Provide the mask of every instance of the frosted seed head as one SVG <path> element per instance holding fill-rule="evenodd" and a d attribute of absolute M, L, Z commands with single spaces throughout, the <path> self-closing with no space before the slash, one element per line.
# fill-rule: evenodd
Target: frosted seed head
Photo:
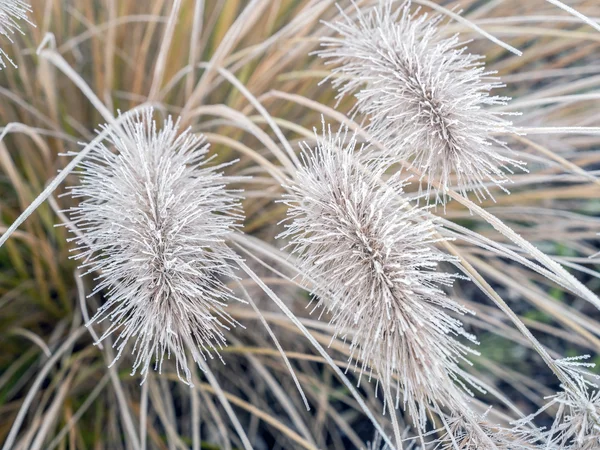
<path fill-rule="evenodd" d="M 545 433 L 547 441 L 559 448 L 578 450 L 590 450 L 600 448 L 600 389 L 581 385 L 576 389 L 565 386 L 563 391 L 552 397 L 550 403 L 556 405 L 558 409 L 552 427 Z"/>
<path fill-rule="evenodd" d="M 225 243 L 226 238 L 238 224 L 241 216 L 238 194 L 224 188 L 232 180 L 218 171 L 223 166 L 209 167 L 206 158 L 208 147 L 204 140 L 187 130 L 181 131 L 170 115 L 158 129 L 151 108 L 122 119 L 120 127 L 109 125 L 103 127 L 108 136 L 105 143 L 98 144 L 80 165 L 80 185 L 72 187 L 72 195 L 80 204 L 69 210 L 70 219 L 82 234 L 72 239 L 77 247 L 77 259 L 85 273 L 98 273 L 94 293 L 102 292 L 107 299 L 91 320 L 91 324 L 108 323 L 100 341 L 114 334 L 119 359 L 129 341 L 133 342 L 132 352 L 135 358 L 131 374 L 139 373 L 145 378 L 154 359 L 154 369 L 160 371 L 165 357 L 175 359 L 178 376 L 191 384 L 191 374 L 187 364 L 188 354 L 195 361 L 218 356 L 219 349 L 226 345 L 224 331 L 236 323 L 225 310 L 227 302 L 237 299 L 224 282 L 234 276 L 233 269 L 237 256 Z"/>
<path fill-rule="evenodd" d="M 445 433 L 436 443 L 434 450 L 478 450 L 482 449 L 499 450 L 540 450 L 545 447 L 540 446 L 541 429 L 525 427 L 518 425 L 511 428 L 493 424 L 487 419 L 489 411 L 482 415 L 468 413 L 451 417 L 445 417 Z"/>
<path fill-rule="evenodd" d="M 284 202 L 289 206 L 287 229 L 281 236 L 287 238 L 294 254 L 298 255 L 304 275 L 318 301 L 331 313 L 331 323 L 335 328 L 334 337 L 349 341 L 352 362 L 361 375 L 377 374 L 381 388 L 402 391 L 404 406 L 421 428 L 427 423 L 427 408 L 433 404 L 459 408 L 465 398 L 460 385 L 458 364 L 472 350 L 456 337 L 461 336 L 473 340 L 465 331 L 461 321 L 449 315 L 447 311 L 463 314 L 467 310 L 445 295 L 443 288 L 452 285 L 456 275 L 438 270 L 439 263 L 457 263 L 454 258 L 438 250 L 434 245 L 442 239 L 437 235 L 435 223 L 425 217 L 425 208 L 412 206 L 404 199 L 402 188 L 406 183 L 396 175 L 384 182 L 382 177 L 387 167 L 387 162 L 363 158 L 353 137 L 348 140 L 344 130 L 335 134 L 324 130 L 314 149 L 304 147 L 303 164 L 290 186 Z"/>
<path fill-rule="evenodd" d="M 356 98 L 355 110 L 368 118 L 367 128 L 373 139 L 382 144 L 394 160 L 409 164 L 422 174 L 419 184 L 421 193 L 432 203 L 446 203 L 447 189 L 454 188 L 464 195 L 471 190 L 479 200 L 491 196 L 487 186 L 497 186 L 504 190 L 514 169 L 524 169 L 524 163 L 510 158 L 510 151 L 499 135 L 515 133 L 515 129 L 502 113 L 492 111 L 493 106 L 507 104 L 507 98 L 491 95 L 491 91 L 503 85 L 484 68 L 481 56 L 470 54 L 457 35 L 447 38 L 439 31 L 441 17 L 411 14 L 409 1 L 393 7 L 391 2 L 385 2 L 378 6 L 364 11 L 357 6 L 355 19 L 345 15 L 343 20 L 327 24 L 338 36 L 322 38 L 323 49 L 318 53 L 333 66 L 333 85 L 338 88 L 340 97 L 351 94 Z"/>
<path fill-rule="evenodd" d="M 12 35 L 16 33 L 23 33 L 19 22 L 24 21 L 31 24 L 27 15 L 32 12 L 31 6 L 28 3 L 21 0 L 0 0 L 0 36 L 13 43 Z M 0 70 L 6 67 L 5 58 L 15 67 L 17 66 L 14 63 L 8 56 L 2 48 L 0 48 Z"/>
<path fill-rule="evenodd" d="M 546 445 L 542 448 L 554 449 L 579 450 L 590 450 L 600 448 L 600 388 L 597 382 L 598 376 L 586 370 L 596 365 L 586 361 L 590 355 L 584 355 L 556 360 L 555 363 L 561 374 L 561 379 L 566 383 L 561 386 L 562 390 L 553 396 L 548 397 L 548 402 L 536 413 L 521 420 L 521 424 L 529 424 L 536 416 L 545 411 L 550 412 L 554 407 L 555 415 L 552 426 L 541 434 Z"/>

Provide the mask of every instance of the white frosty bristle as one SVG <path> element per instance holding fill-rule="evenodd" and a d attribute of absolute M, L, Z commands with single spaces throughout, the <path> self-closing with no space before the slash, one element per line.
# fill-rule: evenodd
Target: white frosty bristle
<path fill-rule="evenodd" d="M 222 175 L 218 170 L 224 166 L 206 167 L 208 146 L 203 139 L 186 130 L 182 132 L 169 116 L 158 131 L 152 109 L 148 108 L 122 121 L 122 130 L 109 125 L 102 128 L 108 132 L 107 145 L 99 144 L 80 165 L 81 185 L 72 188 L 72 197 L 80 200 L 79 206 L 69 209 L 71 221 L 83 235 L 72 239 L 78 244 L 77 257 L 86 273 L 98 273 L 94 293 L 103 292 L 107 299 L 90 321 L 96 324 L 108 319 L 110 323 L 100 341 L 115 333 L 118 359 L 130 339 L 135 341 L 133 375 L 139 369 L 145 380 L 153 357 L 159 371 L 165 355 L 174 356 L 179 376 L 183 370 L 186 383 L 191 383 L 191 374 L 187 364 L 188 353 L 197 362 L 202 358 L 213 357 L 226 342 L 223 331 L 236 323 L 224 310 L 228 301 L 236 298 L 225 284 L 226 280 L 234 276 L 233 269 L 237 255 L 223 242 L 240 220 L 238 195 L 224 188 L 232 179 Z"/>
<path fill-rule="evenodd" d="M 0 0 L 0 35 L 12 42 L 11 36 L 16 32 L 23 33 L 19 21 L 24 21 L 31 24 L 27 16 L 32 11 L 31 7 L 28 3 L 21 0 Z M 2 48 L 0 48 L 0 70 L 6 66 L 4 59 L 5 57 L 13 66 L 17 67 L 12 60 L 11 60 Z"/>
<path fill-rule="evenodd" d="M 355 152 L 356 141 L 352 137 L 346 145 L 345 133 L 324 132 L 314 150 L 305 147 L 303 158 L 305 165 L 300 168 L 285 200 L 290 208 L 288 214 L 290 222 L 281 236 L 289 238 L 294 253 L 298 255 L 306 278 L 315 284 L 313 292 L 331 313 L 331 323 L 335 328 L 335 337 L 349 339 L 351 354 L 360 373 L 374 371 L 387 393 L 396 388 L 403 393 L 405 407 L 420 427 L 425 427 L 427 409 L 430 405 L 456 407 L 464 400 L 459 379 L 459 362 L 472 350 L 457 339 L 458 335 L 474 340 L 464 329 L 461 321 L 450 316 L 445 310 L 463 315 L 466 310 L 444 294 L 443 287 L 452 285 L 455 275 L 437 269 L 441 262 L 456 263 L 455 259 L 437 249 L 434 245 L 441 240 L 432 221 L 424 218 L 424 208 L 412 206 L 403 199 L 403 182 L 397 175 L 384 182 L 382 176 L 387 166 L 385 162 L 361 160 L 361 152 Z"/>
<path fill-rule="evenodd" d="M 510 158 L 510 151 L 498 135 L 516 132 L 511 123 L 503 118 L 507 113 L 494 112 L 490 107 L 507 104 L 508 98 L 490 95 L 490 91 L 503 85 L 484 68 L 481 56 L 468 53 L 464 43 L 456 36 L 445 38 L 438 27 L 442 17 L 411 13 L 409 1 L 393 9 L 391 0 L 363 12 L 356 6 L 356 20 L 343 14 L 344 20 L 327 24 L 339 37 L 324 37 L 319 55 L 335 66 L 333 84 L 339 88 L 339 97 L 353 93 L 356 98 L 356 110 L 367 117 L 370 135 L 385 147 L 394 160 L 409 163 L 422 174 L 420 188 L 430 202 L 445 203 L 447 190 L 452 187 L 464 195 L 471 190 L 480 200 L 491 195 L 486 185 L 496 185 L 506 191 L 504 184 L 510 181 L 506 175 L 516 168 L 524 170 L 524 163 Z M 432 188 L 432 183 L 438 183 L 442 189 Z"/>

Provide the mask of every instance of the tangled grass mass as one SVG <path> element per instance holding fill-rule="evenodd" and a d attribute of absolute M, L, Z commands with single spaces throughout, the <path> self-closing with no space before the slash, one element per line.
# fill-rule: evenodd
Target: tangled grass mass
<path fill-rule="evenodd" d="M 600 4 L 595 0 L 181 0 L 136 2 L 131 0 L 0 0 L 0 443 L 2 450 L 55 449 L 191 450 L 278 449 L 453 450 L 600 450 L 600 59 Z"/>

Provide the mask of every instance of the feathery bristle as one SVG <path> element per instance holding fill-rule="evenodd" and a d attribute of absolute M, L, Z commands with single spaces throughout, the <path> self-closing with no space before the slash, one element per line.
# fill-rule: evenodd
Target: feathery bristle
<path fill-rule="evenodd" d="M 492 107 L 506 104 L 509 98 L 489 95 L 491 91 L 503 85 L 484 68 L 481 56 L 470 54 L 457 35 L 445 39 L 439 27 L 441 16 L 410 14 L 410 1 L 393 10 L 390 1 L 364 12 L 356 6 L 356 21 L 343 14 L 345 20 L 328 24 L 340 37 L 324 37 L 319 55 L 335 65 L 333 83 L 339 90 L 339 97 L 354 93 L 356 100 L 356 110 L 367 117 L 369 131 L 372 137 L 383 145 L 394 160 L 409 163 L 421 173 L 420 189 L 429 202 L 446 203 L 446 191 L 452 187 L 465 195 L 472 190 L 479 200 L 491 195 L 488 189 L 489 184 L 501 187 L 510 180 L 506 176 L 515 168 L 524 169 L 524 163 L 508 157 L 510 150 L 499 138 L 499 134 L 515 133 L 515 128 L 504 117 L 506 113 L 494 112 Z M 442 189 L 432 189 L 432 183 L 438 183 Z M 426 189 L 421 188 L 426 176 Z"/>

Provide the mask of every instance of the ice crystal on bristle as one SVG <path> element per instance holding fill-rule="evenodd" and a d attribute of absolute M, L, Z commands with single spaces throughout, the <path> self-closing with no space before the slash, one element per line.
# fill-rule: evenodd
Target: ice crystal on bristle
<path fill-rule="evenodd" d="M 339 97 L 354 93 L 356 100 L 355 109 L 367 118 L 367 128 L 372 138 L 384 146 L 387 152 L 398 162 L 408 163 L 421 173 L 420 190 L 430 202 L 445 203 L 447 189 L 452 188 L 465 195 L 472 190 L 479 200 L 491 195 L 487 187 L 494 184 L 507 192 L 504 184 L 510 181 L 507 175 L 516 168 L 524 170 L 524 163 L 511 158 L 509 149 L 498 135 L 516 132 L 511 123 L 504 118 L 508 113 L 494 112 L 491 107 L 507 104 L 509 98 L 491 95 L 491 91 L 503 85 L 486 70 L 481 56 L 468 53 L 464 43 L 455 35 L 446 39 L 439 28 L 442 17 L 410 12 L 410 1 L 393 8 L 391 0 L 365 11 L 355 7 L 356 19 L 352 18 L 342 12 L 343 20 L 327 24 L 339 36 L 322 38 L 323 49 L 317 53 L 334 66 L 332 84 L 339 89 Z M 434 182 L 442 189 L 433 187 Z"/>
<path fill-rule="evenodd" d="M 349 339 L 352 360 L 360 374 L 374 372 L 384 390 L 402 392 L 405 407 L 420 427 L 425 427 L 427 408 L 432 405 L 460 408 L 464 399 L 461 387 L 459 363 L 472 350 L 456 338 L 460 335 L 474 342 L 474 337 L 466 333 L 460 320 L 449 315 L 446 311 L 462 314 L 468 311 L 444 294 L 443 288 L 451 286 L 457 275 L 438 270 L 439 263 L 456 263 L 456 259 L 440 251 L 434 245 L 443 239 L 437 235 L 434 222 L 424 217 L 426 208 L 413 206 L 403 199 L 404 182 L 396 175 L 386 181 L 381 180 L 388 165 L 385 161 L 361 160 L 361 152 L 355 152 L 356 141 L 353 137 L 346 145 L 346 135 L 341 131 L 336 134 L 324 130 L 315 149 L 304 146 L 303 163 L 289 187 L 284 201 L 289 207 L 286 230 L 281 236 L 289 239 L 293 254 L 298 255 L 302 272 L 312 287 L 313 293 L 331 314 L 331 323 L 335 329 L 334 338 Z"/>
<path fill-rule="evenodd" d="M 221 166 L 207 166 L 208 143 L 188 130 L 181 132 L 170 116 L 158 130 L 151 108 L 121 119 L 122 125 L 105 125 L 107 146 L 100 142 L 80 165 L 81 184 L 72 188 L 72 196 L 81 202 L 69 210 L 70 218 L 82 234 L 74 238 L 81 266 L 88 273 L 97 273 L 94 293 L 103 292 L 107 299 L 90 321 L 94 324 L 110 321 L 100 340 L 114 334 L 119 358 L 130 340 L 134 342 L 132 353 L 135 357 L 132 375 L 139 369 L 144 380 L 154 359 L 154 369 L 160 370 L 165 356 L 174 356 L 178 374 L 186 383 L 191 383 L 191 373 L 187 364 L 187 354 L 197 361 L 214 357 L 225 343 L 224 330 L 236 323 L 225 310 L 227 301 L 237 299 L 225 283 L 232 277 L 236 256 L 224 241 L 241 219 L 238 194 L 226 189 L 225 185 L 233 180 L 220 173 Z"/>
<path fill-rule="evenodd" d="M 19 0 L 0 0 L 0 35 L 12 42 L 13 42 L 11 35 L 12 35 L 16 32 L 23 34 L 19 21 L 24 21 L 30 24 L 27 14 L 32 12 L 31 6 L 26 2 Z M 5 58 L 14 66 L 17 67 L 0 46 L 0 70 L 6 67 Z"/>

